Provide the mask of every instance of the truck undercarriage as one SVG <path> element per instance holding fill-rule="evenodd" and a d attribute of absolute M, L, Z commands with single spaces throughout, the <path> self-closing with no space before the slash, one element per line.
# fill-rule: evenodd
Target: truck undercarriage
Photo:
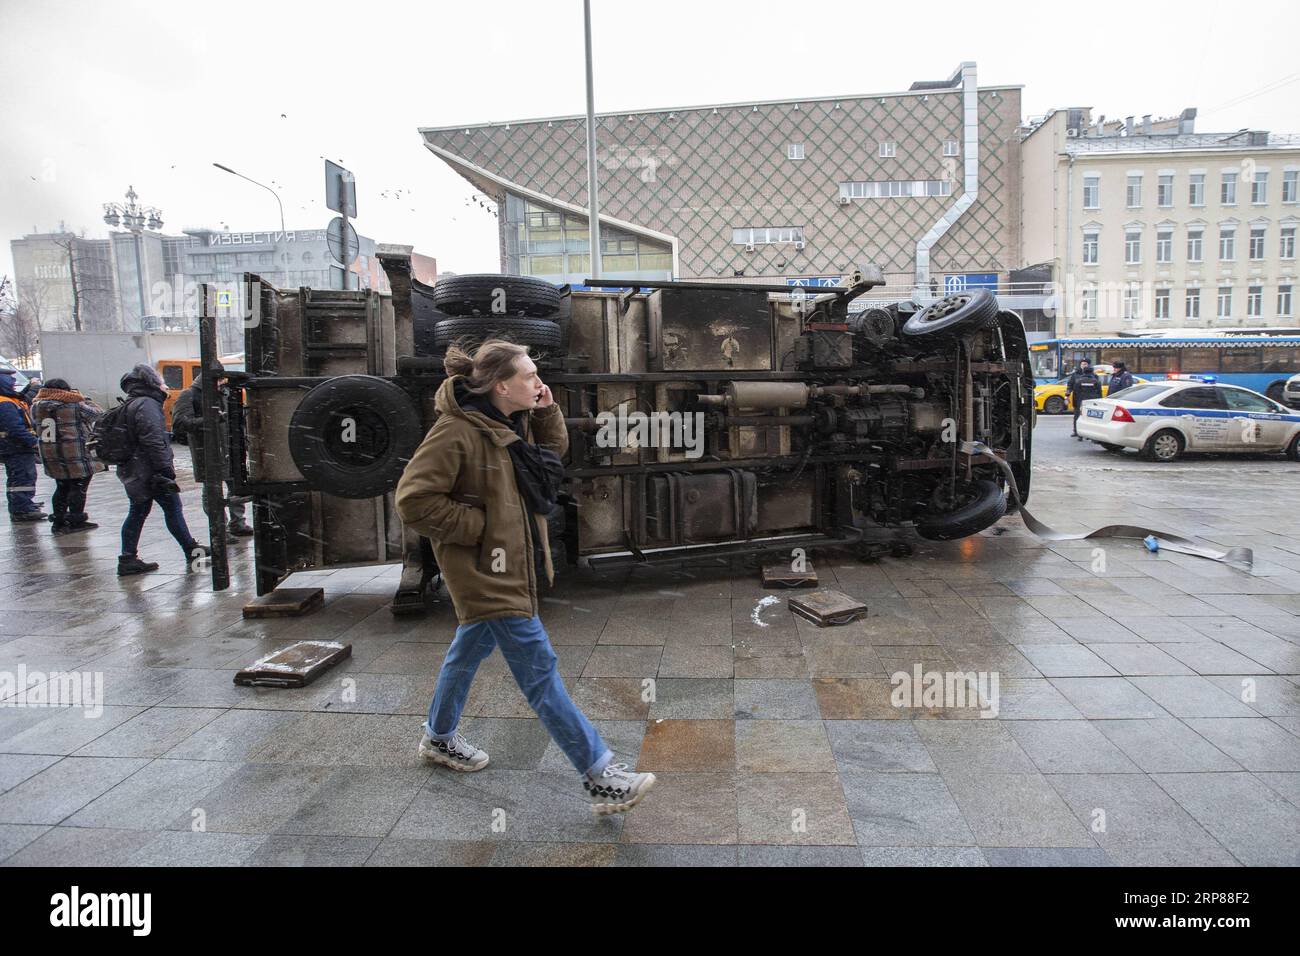
<path fill-rule="evenodd" d="M 279 291 L 246 275 L 248 299 L 259 309 L 246 334 L 247 375 L 233 375 L 204 418 L 212 429 L 224 407 L 230 494 L 253 496 L 259 595 L 297 569 L 404 561 L 405 568 L 393 610 L 419 610 L 437 570 L 428 543 L 402 527 L 393 510 L 392 493 L 407 461 L 433 420 L 433 395 L 445 377 L 440 356 L 448 344 L 501 336 L 530 345 L 541 376 L 563 409 L 570 436 L 563 501 L 550 521 L 569 561 L 598 566 L 835 546 L 855 547 L 863 556 L 910 550 L 901 529 L 911 524 L 922 537 L 941 541 L 975 534 L 1006 513 L 1005 478 L 984 447 L 1008 462 L 1024 497 L 1028 495 L 1033 417 L 1032 376 L 1023 324 L 986 292 L 950 297 L 923 309 L 911 303 L 881 304 L 853 313 L 849 304 L 881 282 L 878 270 L 857 273 L 842 287 L 808 293 L 783 287 L 693 282 L 640 283 L 635 289 L 593 280 L 591 291 L 572 291 L 509 276 L 456 277 L 457 298 L 411 278 L 408 257 L 380 253 L 393 288 L 391 297 L 365 292 Z"/>

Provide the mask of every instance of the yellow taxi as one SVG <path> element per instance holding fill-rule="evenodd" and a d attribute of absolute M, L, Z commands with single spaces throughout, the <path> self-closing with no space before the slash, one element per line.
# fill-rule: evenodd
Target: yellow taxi
<path fill-rule="evenodd" d="M 1066 391 L 1068 377 L 1057 382 L 1034 387 L 1035 405 L 1038 412 L 1046 414 L 1063 414 L 1073 411 L 1073 405 Z M 1092 367 L 1101 382 L 1103 398 L 1108 394 L 1110 378 L 1114 371 L 1113 366 L 1108 364 L 1099 364 Z M 1133 376 L 1134 384 L 1145 382 L 1144 378 Z"/>

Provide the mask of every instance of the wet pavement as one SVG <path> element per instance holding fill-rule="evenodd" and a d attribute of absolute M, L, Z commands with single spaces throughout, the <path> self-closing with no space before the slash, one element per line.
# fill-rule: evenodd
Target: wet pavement
<path fill-rule="evenodd" d="M 156 574 L 118 580 L 114 573 L 125 496 L 113 475 L 94 479 L 88 511 L 103 527 L 86 535 L 51 538 L 48 526 L 0 524 L 0 695 L 14 702 L 14 681 L 69 671 L 90 683 L 42 682 L 46 695 L 75 705 L 79 689 L 94 706 L 0 706 L 0 858 L 7 865 L 517 864 L 1112 865 L 1296 865 L 1300 852 L 1300 466 L 1277 458 L 1206 458 L 1159 466 L 1069 440 L 1069 418 L 1039 418 L 1031 510 L 1066 532 L 1129 522 L 1256 552 L 1252 574 L 1188 555 L 1147 553 L 1138 541 L 1043 543 L 1013 515 L 978 536 L 949 544 L 917 541 L 915 556 L 869 564 L 829 553 L 814 560 L 822 582 L 866 601 L 871 615 L 850 625 L 820 630 L 788 612 L 789 591 L 764 591 L 754 570 L 743 566 L 564 575 L 542 612 L 569 690 L 623 762 L 658 775 L 658 786 L 629 814 L 593 817 L 574 771 L 531 713 L 497 652 L 480 668 L 460 730 L 492 756 L 490 766 L 471 775 L 423 765 L 416 754 L 422 720 L 455 623 L 446 605 L 423 619 L 394 619 L 388 607 L 399 574 L 395 565 L 296 575 L 289 585 L 325 587 L 326 606 L 304 619 L 243 621 L 240 609 L 253 595 L 250 542 L 232 544 L 233 588 L 213 595 L 206 575 L 189 575 L 157 512 L 147 523 L 140 556 L 163 564 Z M 236 668 L 303 637 L 351 642 L 354 656 L 303 690 L 236 688 Z M 918 697 L 901 708 L 891 674 L 976 674 L 987 693 L 981 701 Z M 197 489 L 185 482 L 190 526 L 202 524 Z"/>

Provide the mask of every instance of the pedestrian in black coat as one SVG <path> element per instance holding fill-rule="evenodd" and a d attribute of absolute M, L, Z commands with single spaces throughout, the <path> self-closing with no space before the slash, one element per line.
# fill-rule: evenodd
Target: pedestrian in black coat
<path fill-rule="evenodd" d="M 1068 379 L 1066 391 L 1072 402 L 1073 408 L 1073 433 L 1076 439 L 1082 440 L 1077 431 L 1077 424 L 1083 402 L 1088 400 L 1102 398 L 1102 385 L 1090 362 L 1086 359 L 1081 361 L 1079 367 Z"/>
<path fill-rule="evenodd" d="M 187 570 L 197 569 L 201 559 L 208 555 L 208 549 L 196 542 L 186 525 L 162 406 L 167 396 L 160 375 L 151 366 L 139 364 L 121 378 L 120 386 L 127 395 L 126 425 L 133 449 L 131 458 L 124 464 L 117 466 L 117 475 L 125 487 L 130 503 L 128 514 L 122 528 L 122 550 L 118 560 L 118 576 L 157 570 L 158 563 L 142 561 L 137 554 L 138 542 L 145 521 L 156 501 L 163 509 L 168 530 L 182 548 Z"/>

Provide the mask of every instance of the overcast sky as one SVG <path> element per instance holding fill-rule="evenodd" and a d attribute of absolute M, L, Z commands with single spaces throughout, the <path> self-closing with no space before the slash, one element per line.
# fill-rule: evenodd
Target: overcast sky
<path fill-rule="evenodd" d="M 277 228 L 280 214 L 269 193 L 212 167 L 214 160 L 279 188 L 289 228 L 323 228 L 333 215 L 323 206 L 323 156 L 341 162 L 357 175 L 360 232 L 379 241 L 412 244 L 449 272 L 497 271 L 496 219 L 468 201 L 473 189 L 421 146 L 417 127 L 583 113 L 585 109 L 582 2 L 479 0 L 472 2 L 245 2 L 0 0 L 0 275 L 13 272 L 8 240 L 65 224 L 94 238 L 108 235 L 101 208 L 134 186 L 142 202 L 162 208 L 166 233 L 197 225 L 246 231 Z M 1093 0 L 1069 5 L 930 0 L 914 6 L 804 0 L 797 2 L 662 0 L 647 4 L 592 0 L 597 111 L 898 91 L 919 79 L 946 79 L 964 58 L 977 61 L 980 85 L 1021 84 L 1027 117 L 1058 107 L 1090 106 L 1109 117 L 1172 114 L 1196 105 L 1201 132 L 1255 127 L 1300 134 L 1300 63 L 1295 55 L 1300 11 L 1294 0 L 1158 5 Z M 402 199 L 379 195 L 400 187 Z"/>

